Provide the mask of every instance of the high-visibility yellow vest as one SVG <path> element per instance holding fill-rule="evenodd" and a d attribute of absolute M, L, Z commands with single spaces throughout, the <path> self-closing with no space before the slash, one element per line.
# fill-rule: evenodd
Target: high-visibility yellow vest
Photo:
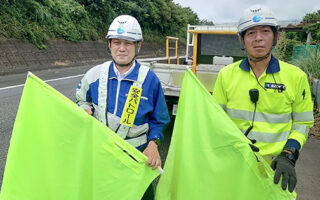
<path fill-rule="evenodd" d="M 164 172 L 160 178 L 157 187 L 155 200 L 295 200 L 294 195 L 287 190 L 283 190 L 280 184 L 274 184 L 274 172 L 269 165 L 262 157 L 259 153 L 253 152 L 249 145 L 250 142 L 224 112 L 219 105 L 212 97 L 207 90 L 195 76 L 189 68 L 184 77 L 180 94 L 178 108 L 170 145 L 164 168 Z"/>
<path fill-rule="evenodd" d="M 260 148 L 260 155 L 276 156 L 281 152 L 288 139 L 293 139 L 299 142 L 302 147 L 305 143 L 308 135 L 309 128 L 313 126 L 313 107 L 310 90 L 306 74 L 299 68 L 290 64 L 280 61 L 272 57 L 269 66 L 263 74 L 257 80 L 252 70 L 250 70 L 247 59 L 234 63 L 223 68 L 219 73 L 214 90 L 213 95 L 218 102 L 224 109 L 241 131 L 244 132 L 251 126 L 254 112 L 254 104 L 250 99 L 249 90 L 254 89 L 258 89 L 259 93 L 259 98 L 257 103 L 253 129 L 248 133 L 248 138 L 257 140 L 256 146 Z"/>

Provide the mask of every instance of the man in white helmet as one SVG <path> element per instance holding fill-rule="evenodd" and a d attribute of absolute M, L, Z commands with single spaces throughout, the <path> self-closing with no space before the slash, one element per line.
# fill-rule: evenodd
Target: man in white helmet
<path fill-rule="evenodd" d="M 241 42 L 241 47 L 246 51 L 247 57 L 240 61 L 234 63 L 223 68 L 219 73 L 215 86 L 213 94 L 215 98 L 239 128 L 259 149 L 253 147 L 252 149 L 260 152 L 271 165 L 271 167 L 275 170 L 274 183 L 278 184 L 281 176 L 282 177 L 281 186 L 285 191 L 288 187 L 289 192 L 293 192 L 297 182 L 295 170 L 295 163 L 298 158 L 300 150 L 307 140 L 309 128 L 313 126 L 313 108 L 310 90 L 306 74 L 297 67 L 279 60 L 273 56 L 271 52 L 277 41 L 279 26 L 275 17 L 271 11 L 266 7 L 261 5 L 256 5 L 246 9 L 243 16 L 239 21 L 238 28 L 238 32 Z"/>
<path fill-rule="evenodd" d="M 114 19 L 109 28 L 107 35 L 108 51 L 111 55 L 113 61 L 106 62 L 91 69 L 85 74 L 78 87 L 76 93 L 77 104 L 115 132 L 128 142 L 144 153 L 149 158 L 146 164 L 155 169 L 161 165 L 161 160 L 158 150 L 158 146 L 163 140 L 163 132 L 170 120 L 166 103 L 159 79 L 148 67 L 142 65 L 135 60 L 140 50 L 143 39 L 141 28 L 138 22 L 134 17 L 127 15 L 121 15 Z M 153 199 L 153 187 L 150 185 L 143 199 Z"/>

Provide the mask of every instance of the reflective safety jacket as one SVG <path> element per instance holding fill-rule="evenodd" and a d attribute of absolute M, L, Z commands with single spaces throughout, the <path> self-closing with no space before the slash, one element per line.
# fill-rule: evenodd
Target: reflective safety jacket
<path fill-rule="evenodd" d="M 247 58 L 224 67 L 219 73 L 214 90 L 213 95 L 218 102 L 243 133 L 251 126 L 254 112 L 255 104 L 250 100 L 249 90 L 254 89 L 258 89 L 259 93 L 259 97 L 257 102 L 253 128 L 248 135 L 248 138 L 257 140 L 256 146 L 260 149 L 260 155 L 275 156 L 279 155 L 288 141 L 292 140 L 296 141 L 300 144 L 298 149 L 305 144 L 308 134 L 309 128 L 313 126 L 313 105 L 309 86 L 306 74 L 297 67 L 278 60 L 274 57 L 272 57 L 268 67 L 264 73 L 257 80 L 249 65 Z"/>
<path fill-rule="evenodd" d="M 170 121 L 167 107 L 159 79 L 148 67 L 143 66 L 136 62 L 133 71 L 122 80 L 119 82 L 113 68 L 113 62 L 106 62 L 90 69 L 84 76 L 77 88 L 76 95 L 77 104 L 84 109 L 89 108 L 93 110 L 93 116 L 106 125 L 131 144 L 141 150 L 141 149 L 145 147 L 148 141 L 156 139 L 163 141 L 163 132 L 166 126 Z M 142 88 L 142 93 L 136 116 L 132 127 L 120 124 L 121 116 L 125 105 L 129 90 L 132 85 Z"/>

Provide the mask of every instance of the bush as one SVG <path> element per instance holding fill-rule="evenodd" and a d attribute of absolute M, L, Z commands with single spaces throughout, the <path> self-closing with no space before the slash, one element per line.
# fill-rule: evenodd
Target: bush
<path fill-rule="evenodd" d="M 298 41 L 295 39 L 291 37 L 290 33 L 282 32 L 281 32 L 278 40 L 277 45 L 274 50 L 273 53 L 278 59 L 288 62 L 292 60 L 293 50 L 294 50 L 294 46 L 298 44 L 302 44 L 302 42 Z"/>
<path fill-rule="evenodd" d="M 313 50 L 309 49 L 307 55 L 308 56 L 302 56 L 291 62 L 295 65 L 299 67 L 307 74 L 310 81 L 314 78 L 320 79 L 320 53 L 319 49 L 317 50 Z"/>

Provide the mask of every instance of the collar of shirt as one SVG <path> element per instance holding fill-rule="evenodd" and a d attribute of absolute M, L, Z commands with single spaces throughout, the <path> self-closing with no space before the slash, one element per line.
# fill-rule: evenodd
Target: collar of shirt
<path fill-rule="evenodd" d="M 270 62 L 266 70 L 266 72 L 267 74 L 279 72 L 280 70 L 279 62 L 278 59 L 276 59 L 272 54 Z M 242 70 L 247 71 L 249 72 L 250 70 L 250 65 L 248 61 L 248 58 L 244 58 L 246 59 L 242 60 L 239 66 Z"/>
<path fill-rule="evenodd" d="M 131 66 L 129 70 L 122 74 L 121 74 L 115 65 L 114 63 L 113 65 L 113 69 L 117 77 L 118 81 L 121 81 L 122 80 L 127 76 L 134 70 L 136 63 L 134 62 L 132 66 Z"/>

